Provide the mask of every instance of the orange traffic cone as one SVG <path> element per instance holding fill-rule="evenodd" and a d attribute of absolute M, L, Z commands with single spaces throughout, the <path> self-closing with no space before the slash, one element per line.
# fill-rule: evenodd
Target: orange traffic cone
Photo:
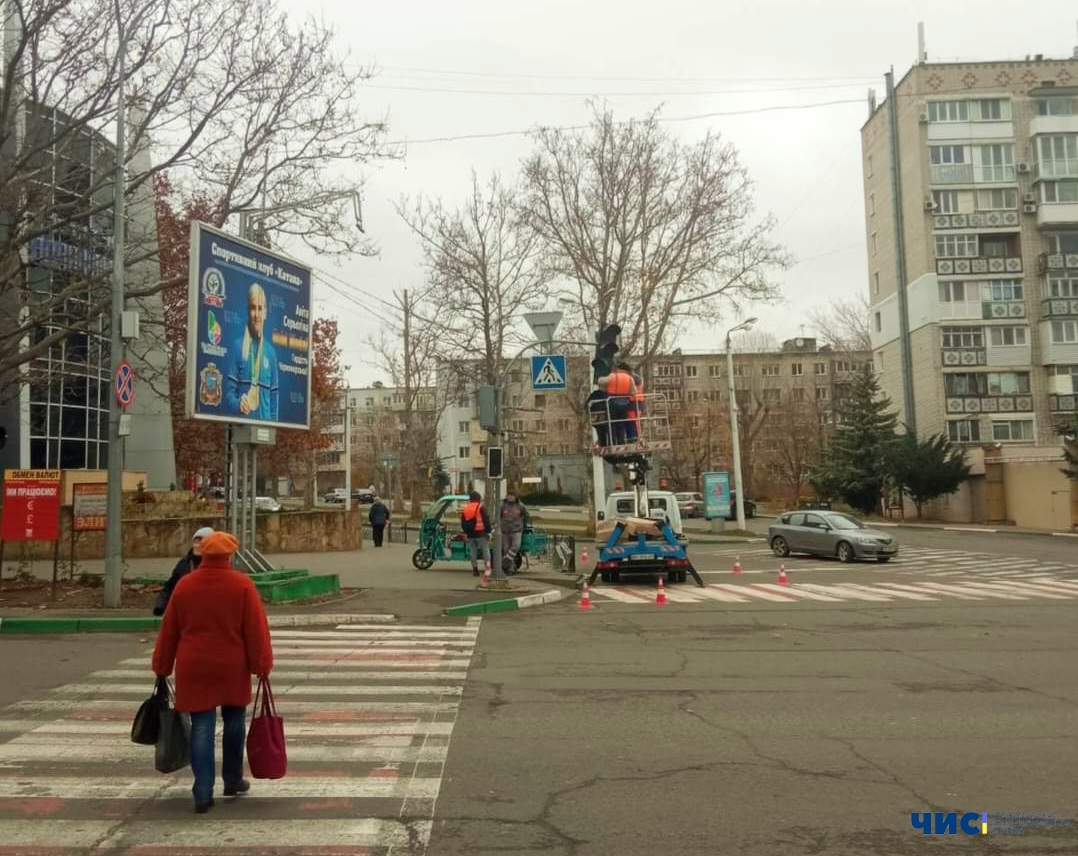
<path fill-rule="evenodd" d="M 733 573 L 738 574 L 742 573 L 742 567 L 740 561 L 740 556 L 735 556 L 735 562 L 733 566 Z"/>
<path fill-rule="evenodd" d="M 780 565 L 778 584 L 782 586 L 786 586 L 789 584 L 787 575 L 784 563 Z"/>
<path fill-rule="evenodd" d="M 655 603 L 658 605 L 667 605 L 667 599 L 663 577 L 659 576 L 658 585 Z"/>
<path fill-rule="evenodd" d="M 589 586 L 585 583 L 583 587 L 582 595 L 578 604 L 578 608 L 582 610 L 589 610 L 593 608 L 593 605 L 590 598 Z"/>

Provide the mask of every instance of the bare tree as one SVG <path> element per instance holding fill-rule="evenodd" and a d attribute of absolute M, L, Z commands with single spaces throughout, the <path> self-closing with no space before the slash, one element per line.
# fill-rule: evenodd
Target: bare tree
<path fill-rule="evenodd" d="M 796 508 L 803 486 L 807 483 L 810 469 L 826 439 L 827 426 L 826 422 L 827 408 L 815 394 L 815 386 L 811 385 L 790 385 L 784 390 L 781 403 L 770 409 L 758 435 L 756 459 L 778 483 Z"/>
<path fill-rule="evenodd" d="M 155 231 L 133 215 L 141 205 L 152 223 L 151 179 L 167 169 L 174 186 L 189 198 L 202 195 L 215 201 L 215 222 L 223 223 L 236 212 L 260 212 L 256 225 L 263 241 L 293 235 L 324 251 L 361 251 L 368 248 L 354 221 L 360 184 L 337 167 L 357 165 L 382 155 L 383 123 L 366 121 L 358 114 L 353 95 L 370 71 L 348 65 L 331 30 L 311 19 L 297 26 L 273 0 L 9 0 L 4 5 L 0 135 L 0 299 L 6 309 L 0 331 L 0 375 L 10 384 L 15 370 L 73 336 L 102 334 L 101 316 L 108 312 L 116 149 L 111 144 L 121 91 L 127 108 L 126 196 L 131 232 L 125 251 L 129 300 L 138 301 L 161 291 Z M 45 284 L 34 272 L 49 268 L 54 272 Z"/>
<path fill-rule="evenodd" d="M 772 298 L 777 294 L 769 274 L 787 264 L 786 254 L 771 239 L 772 221 L 753 222 L 752 186 L 732 147 L 711 133 L 689 146 L 661 130 L 657 111 L 637 120 L 617 122 L 610 110 L 596 108 L 590 126 L 582 132 L 543 128 L 535 133 L 536 150 L 523 166 L 526 191 L 522 204 L 525 218 L 543 241 L 547 266 L 558 284 L 558 292 L 576 305 L 585 328 L 591 332 L 615 320 L 623 324 L 623 349 L 645 360 L 662 350 L 682 325 L 690 319 L 713 319 L 744 301 Z"/>
<path fill-rule="evenodd" d="M 478 361 L 479 375 L 486 384 L 498 381 L 510 348 L 522 341 L 514 338 L 513 320 L 522 310 L 538 306 L 543 276 L 538 264 L 539 241 L 534 232 L 518 219 L 514 205 L 520 191 L 505 184 L 496 173 L 484 183 L 473 171 L 471 193 L 459 208 L 447 209 L 441 201 L 401 203 L 397 210 L 421 241 L 428 278 L 431 315 L 417 319 L 435 329 L 444 352 L 457 360 Z"/>
<path fill-rule="evenodd" d="M 808 316 L 811 324 L 815 327 L 820 344 L 829 345 L 834 351 L 851 352 L 872 352 L 869 323 L 870 307 L 867 298 L 863 296 L 833 299 L 826 307 L 817 307 L 809 311 Z"/>

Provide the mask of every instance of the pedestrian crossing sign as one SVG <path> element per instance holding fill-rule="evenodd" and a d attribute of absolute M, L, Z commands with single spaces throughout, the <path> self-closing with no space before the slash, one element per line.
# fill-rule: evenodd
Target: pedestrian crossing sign
<path fill-rule="evenodd" d="M 566 358 L 564 354 L 531 356 L 532 389 L 537 391 L 558 390 L 566 390 Z"/>

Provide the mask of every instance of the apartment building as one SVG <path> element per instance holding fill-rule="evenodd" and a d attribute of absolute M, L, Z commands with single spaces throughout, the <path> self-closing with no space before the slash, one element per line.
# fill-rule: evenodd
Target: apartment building
<path fill-rule="evenodd" d="M 787 341 L 778 350 L 734 353 L 734 385 L 739 407 L 743 465 L 747 488 L 756 495 L 789 496 L 801 486 L 812 456 L 826 439 L 834 420 L 834 404 L 843 397 L 854 373 L 871 363 L 868 351 L 835 352 L 808 336 Z M 586 498 L 593 439 L 585 403 L 592 388 L 591 356 L 569 356 L 566 392 L 533 392 L 526 364 L 507 368 L 504 423 L 510 482 L 517 483 L 524 476 L 540 476 L 546 488 Z M 656 457 L 655 475 L 675 489 L 699 490 L 703 471 L 731 470 L 728 378 L 725 352 L 688 353 L 677 351 L 667 355 L 657 355 L 640 368 L 649 393 L 661 393 L 668 398 L 673 449 Z M 479 427 L 475 383 L 460 383 L 460 363 L 443 367 L 439 374 L 439 387 L 449 400 L 438 422 L 439 454 L 454 461 L 449 469 L 454 485 L 463 488 L 484 477 L 487 433 Z M 607 484 L 612 487 L 620 476 L 610 470 Z"/>
<path fill-rule="evenodd" d="M 942 434 L 967 447 L 975 476 L 959 495 L 938 504 L 937 513 L 956 519 L 1068 528 L 1077 521 L 1078 499 L 1059 470 L 1061 423 L 1075 419 L 1078 386 L 1078 49 L 1074 58 L 974 63 L 919 63 L 896 84 L 893 103 L 871 104 L 871 116 L 862 129 L 863 163 L 873 353 L 882 388 L 901 406 L 907 396 L 919 436 Z M 904 261 L 905 281 L 899 283 L 899 264 Z M 897 145 L 892 153 L 892 112 Z M 892 164 L 900 186 L 896 195 Z"/>

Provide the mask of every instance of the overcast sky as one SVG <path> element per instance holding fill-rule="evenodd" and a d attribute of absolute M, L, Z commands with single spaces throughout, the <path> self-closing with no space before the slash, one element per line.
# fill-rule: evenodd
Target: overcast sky
<path fill-rule="evenodd" d="M 587 97 L 606 98 L 620 119 L 638 116 L 661 104 L 665 119 L 725 114 L 666 123 L 670 131 L 691 142 L 712 128 L 736 146 L 756 185 L 758 214 L 772 213 L 780 223 L 776 235 L 798 260 L 781 278 L 783 302 L 750 310 L 778 339 L 814 334 L 805 313 L 815 304 L 865 291 L 867 276 L 858 131 L 867 117 L 867 89 L 876 88 L 882 101 L 883 75 L 892 64 L 900 78 L 915 59 L 917 22 L 925 21 L 929 61 L 1019 59 L 1030 53 L 1069 57 L 1078 43 L 1078 7 L 1073 0 L 1040 0 L 1024 5 L 988 0 L 756 0 L 740 4 L 682 0 L 537 0 L 466 0 L 354 4 L 343 0 L 283 0 L 299 14 L 319 14 L 336 28 L 355 62 L 373 63 L 380 71 L 359 96 L 371 118 L 388 114 L 390 140 L 408 142 L 404 161 L 372 165 L 366 175 L 364 217 L 367 233 L 381 248 L 378 258 L 331 260 L 296 254 L 346 283 L 380 312 L 377 298 L 422 283 L 419 247 L 391 206 L 402 194 L 438 196 L 455 206 L 468 190 L 471 169 L 513 175 L 531 146 L 526 133 L 427 143 L 433 139 L 527 131 L 538 125 L 572 125 L 588 121 Z M 315 314 L 339 318 L 348 380 L 354 386 L 388 379 L 372 365 L 364 342 L 381 324 L 332 292 L 345 286 L 321 276 Z M 700 329 L 677 343 L 687 350 L 719 349 L 718 336 Z"/>

